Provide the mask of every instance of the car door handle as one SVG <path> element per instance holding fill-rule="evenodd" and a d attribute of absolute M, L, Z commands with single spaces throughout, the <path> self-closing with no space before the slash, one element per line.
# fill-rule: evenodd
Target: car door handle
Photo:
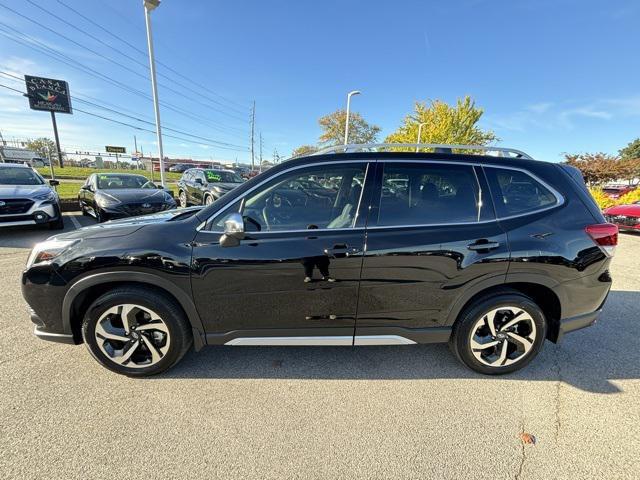
<path fill-rule="evenodd" d="M 360 249 L 354 247 L 350 247 L 346 244 L 337 244 L 330 248 L 324 249 L 324 253 L 329 256 L 335 258 L 339 258 L 346 257 L 360 253 Z"/>
<path fill-rule="evenodd" d="M 482 250 L 490 250 L 498 248 L 501 244 L 499 242 L 483 240 L 477 240 L 476 242 L 467 246 L 469 250 L 477 251 Z"/>

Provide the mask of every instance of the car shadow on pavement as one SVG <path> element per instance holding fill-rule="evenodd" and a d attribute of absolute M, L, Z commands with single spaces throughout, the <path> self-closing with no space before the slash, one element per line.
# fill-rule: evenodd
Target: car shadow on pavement
<path fill-rule="evenodd" d="M 470 379 L 484 378 L 488 381 L 560 381 L 585 391 L 608 394 L 621 392 L 614 380 L 640 379 L 640 349 L 637 342 L 640 337 L 640 323 L 637 317 L 640 293 L 635 291 L 612 291 L 599 321 L 595 326 L 567 335 L 559 346 L 546 341 L 539 356 L 522 371 L 499 377 L 483 376 L 469 370 L 456 361 L 446 345 L 437 344 L 431 345 L 357 347 L 206 347 L 198 353 L 191 352 L 169 372 L 151 379 L 160 380 L 170 378 L 237 379 L 281 378 L 286 379 L 363 380 Z"/>

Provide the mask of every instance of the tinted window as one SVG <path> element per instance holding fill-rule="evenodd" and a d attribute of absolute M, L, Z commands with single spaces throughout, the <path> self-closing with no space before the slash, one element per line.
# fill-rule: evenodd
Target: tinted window
<path fill-rule="evenodd" d="M 29 168 L 11 167 L 0 168 L 0 185 L 40 185 L 44 184 L 44 180 L 36 172 Z"/>
<path fill-rule="evenodd" d="M 485 168 L 490 184 L 498 216 L 502 217 L 528 213 L 555 205 L 558 201 L 554 194 L 539 182 L 525 172 L 514 170 L 495 168 Z"/>
<path fill-rule="evenodd" d="M 98 189 L 126 189 L 149 188 L 156 188 L 146 177 L 134 175 L 116 175 L 110 174 L 106 175 L 102 174 L 97 176 Z"/>
<path fill-rule="evenodd" d="M 267 183 L 245 197 L 242 214 L 245 219 L 245 227 L 247 231 L 271 231 L 351 228 L 355 222 L 358 205 L 366 172 L 366 163 L 331 165 L 301 169 L 281 175 Z M 240 201 L 213 220 L 211 229 L 220 232 L 229 213 L 239 211 Z"/>
<path fill-rule="evenodd" d="M 395 226 L 475 222 L 483 219 L 483 211 L 478 182 L 473 167 L 460 165 L 417 163 L 385 163 L 384 167 L 377 226 Z"/>
<path fill-rule="evenodd" d="M 208 183 L 216 183 L 220 182 L 225 183 L 242 183 L 243 181 L 241 177 L 234 172 L 219 170 L 205 170 L 205 175 Z"/>
<path fill-rule="evenodd" d="M 187 172 L 183 173 L 181 180 L 186 182 L 191 180 L 192 175 L 191 171 L 185 171 Z"/>

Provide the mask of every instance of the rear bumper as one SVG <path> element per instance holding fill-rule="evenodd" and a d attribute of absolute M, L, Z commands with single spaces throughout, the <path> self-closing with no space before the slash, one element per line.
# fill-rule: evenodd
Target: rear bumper
<path fill-rule="evenodd" d="M 602 310 L 598 309 L 596 311 L 560 320 L 557 338 L 554 342 L 558 343 L 561 341 L 565 334 L 593 325 L 597 320 Z"/>

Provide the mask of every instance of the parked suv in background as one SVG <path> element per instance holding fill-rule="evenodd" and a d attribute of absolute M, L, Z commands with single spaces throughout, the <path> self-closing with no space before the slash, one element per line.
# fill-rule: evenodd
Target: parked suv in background
<path fill-rule="evenodd" d="M 545 339 L 557 343 L 566 333 L 592 324 L 600 313 L 611 286 L 609 266 L 617 241 L 617 226 L 606 223 L 575 168 L 536 161 L 517 151 L 518 158 L 470 154 L 385 152 L 368 145 L 346 147 L 357 152 L 316 154 L 283 162 L 232 191 L 208 207 L 180 210 L 74 231 L 38 244 L 32 251 L 22 279 L 23 294 L 30 307 L 36 335 L 49 340 L 85 344 L 97 361 L 114 372 L 134 376 L 154 375 L 176 364 L 193 343 L 197 351 L 205 345 L 400 345 L 447 342 L 458 359 L 473 370 L 487 374 L 503 374 L 522 368 L 537 355 Z"/>
<path fill-rule="evenodd" d="M 185 207 L 192 205 L 209 205 L 245 181 L 234 170 L 192 168 L 183 173 L 182 177 L 178 183 L 179 198 L 180 206 Z"/>
<path fill-rule="evenodd" d="M 13 163 L 0 163 L 0 226 L 47 225 L 52 229 L 63 229 L 64 226 L 59 197 L 51 187 L 60 184 L 55 180 L 50 180 L 48 184 L 45 179 L 28 165 Z"/>

